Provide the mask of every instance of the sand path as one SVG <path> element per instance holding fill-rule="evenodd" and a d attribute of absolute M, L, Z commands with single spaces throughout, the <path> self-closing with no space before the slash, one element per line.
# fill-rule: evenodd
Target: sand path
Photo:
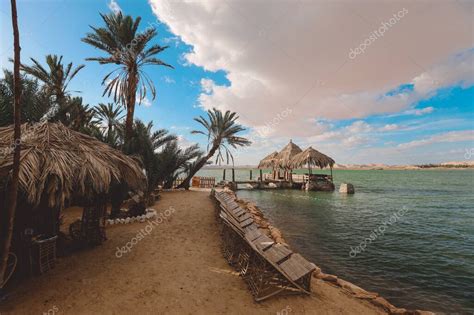
<path fill-rule="evenodd" d="M 101 246 L 80 252 L 59 260 L 56 268 L 47 274 L 32 279 L 15 288 L 9 301 L 0 308 L 0 314 L 42 314 L 48 311 L 52 314 L 275 314 L 362 314 L 383 314 L 380 310 L 366 302 L 352 298 L 336 288 L 319 280 L 315 280 L 312 297 L 278 297 L 259 303 L 255 303 L 245 284 L 223 258 L 220 252 L 220 238 L 214 215 L 214 206 L 207 192 L 163 192 L 162 199 L 153 207 L 160 213 L 172 207 L 176 210 L 168 216 L 168 220 L 158 225 L 146 236 L 135 244 L 129 253 L 116 257 L 117 247 L 122 247 L 146 227 L 146 223 L 112 226 L 107 229 L 108 240 Z"/>

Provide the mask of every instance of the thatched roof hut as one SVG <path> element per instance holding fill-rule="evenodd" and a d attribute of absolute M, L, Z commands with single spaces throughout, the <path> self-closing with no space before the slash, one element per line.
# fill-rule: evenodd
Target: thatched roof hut
<path fill-rule="evenodd" d="M 139 164 L 132 158 L 92 137 L 71 130 L 59 123 L 42 122 L 34 124 L 23 124 L 21 128 L 21 162 L 19 178 L 19 188 L 29 204 L 35 206 L 39 204 L 42 198 L 46 198 L 48 206 L 52 208 L 62 208 L 67 201 L 75 197 L 92 198 L 98 194 L 108 193 L 112 183 L 126 183 L 131 190 L 141 190 L 145 188 L 146 178 Z M 12 147 L 14 145 L 13 126 L 0 128 L 0 178 L 4 178 L 11 173 L 13 160 Z"/>
<path fill-rule="evenodd" d="M 310 168 L 314 166 L 321 168 L 321 169 L 328 166 L 332 168 L 335 163 L 333 159 L 326 155 L 310 147 L 303 151 L 293 157 L 290 164 L 293 169 L 299 168 L 306 165 Z"/>
<path fill-rule="evenodd" d="M 278 152 L 276 151 L 268 155 L 263 159 L 260 162 L 258 166 L 258 168 L 271 168 L 273 169 L 276 165 L 277 167 L 277 160 L 275 159 L 278 154 Z"/>
<path fill-rule="evenodd" d="M 302 152 L 302 149 L 291 141 L 290 139 L 290 141 L 278 154 L 275 158 L 276 159 L 279 166 L 280 167 L 284 169 L 290 169 L 292 168 L 291 163 L 292 158 L 299 153 Z"/>

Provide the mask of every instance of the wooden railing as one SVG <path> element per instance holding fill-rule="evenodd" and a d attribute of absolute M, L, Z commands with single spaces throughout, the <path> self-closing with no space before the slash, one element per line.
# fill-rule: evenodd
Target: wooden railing
<path fill-rule="evenodd" d="M 310 174 L 312 175 L 304 174 L 292 174 L 292 178 L 293 182 L 298 183 L 304 183 L 308 182 L 309 176 L 311 176 L 312 180 L 327 180 L 332 181 L 332 176 L 323 174 Z M 269 173 L 265 173 L 263 177 L 264 180 L 273 180 L 273 174 Z"/>

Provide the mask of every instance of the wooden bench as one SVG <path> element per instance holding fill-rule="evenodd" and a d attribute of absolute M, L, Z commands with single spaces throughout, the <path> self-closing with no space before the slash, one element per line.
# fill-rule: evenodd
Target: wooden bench
<path fill-rule="evenodd" d="M 288 259 L 293 252 L 285 246 L 277 243 L 269 248 L 263 252 L 264 257 L 270 261 L 274 263 L 279 265 L 280 264 L 287 259 Z"/>
<path fill-rule="evenodd" d="M 310 292 L 311 274 L 316 270 L 316 266 L 312 263 L 303 258 L 300 254 L 293 253 L 290 258 L 282 262 L 279 266 L 284 273 L 288 276 L 290 280 L 296 283 L 304 289 L 305 291 Z"/>
<path fill-rule="evenodd" d="M 227 193 L 223 192 L 214 194 L 220 205 L 219 217 L 222 223 L 222 236 L 223 240 L 222 249 L 224 257 L 240 274 L 247 284 L 256 301 L 261 301 L 279 293 L 310 293 L 311 277 L 317 266 L 304 259 L 300 254 L 294 253 L 285 245 L 276 243 L 259 229 L 252 216 L 247 210 L 240 207 L 235 201 L 234 197 Z"/>

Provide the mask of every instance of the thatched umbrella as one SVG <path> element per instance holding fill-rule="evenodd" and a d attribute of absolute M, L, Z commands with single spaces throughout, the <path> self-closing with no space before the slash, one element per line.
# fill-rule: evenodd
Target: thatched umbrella
<path fill-rule="evenodd" d="M 330 167 L 332 173 L 332 168 L 335 163 L 333 159 L 326 155 L 316 150 L 311 147 L 309 147 L 302 152 L 294 156 L 291 161 L 291 165 L 293 169 L 299 168 L 306 165 L 308 166 L 309 173 L 311 173 L 311 166 L 315 166 L 321 168 L 321 169 L 328 166 Z"/>
<path fill-rule="evenodd" d="M 290 141 L 278 154 L 275 158 L 276 159 L 279 166 L 284 169 L 292 169 L 291 161 L 294 156 L 303 151 L 302 150 L 302 149 L 291 141 L 290 139 Z"/>
<path fill-rule="evenodd" d="M 276 151 L 268 155 L 263 159 L 260 162 L 258 166 L 258 168 L 270 168 L 274 169 L 277 164 L 277 160 L 275 159 L 278 154 L 278 152 Z"/>
<path fill-rule="evenodd" d="M 43 122 L 35 124 L 23 124 L 21 132 L 21 164 L 19 178 L 19 188 L 29 204 L 37 206 L 43 198 L 47 198 L 48 206 L 52 208 L 62 208 L 67 200 L 79 197 L 86 200 L 100 194 L 108 193 L 112 183 L 126 183 L 131 190 L 141 190 L 145 188 L 146 178 L 142 169 L 137 161 L 121 152 L 94 138 L 69 129 L 60 123 L 53 123 Z M 13 155 L 8 153 L 14 145 L 13 134 L 13 126 L 0 128 L 0 178 L 5 178 L 11 174 Z"/>

